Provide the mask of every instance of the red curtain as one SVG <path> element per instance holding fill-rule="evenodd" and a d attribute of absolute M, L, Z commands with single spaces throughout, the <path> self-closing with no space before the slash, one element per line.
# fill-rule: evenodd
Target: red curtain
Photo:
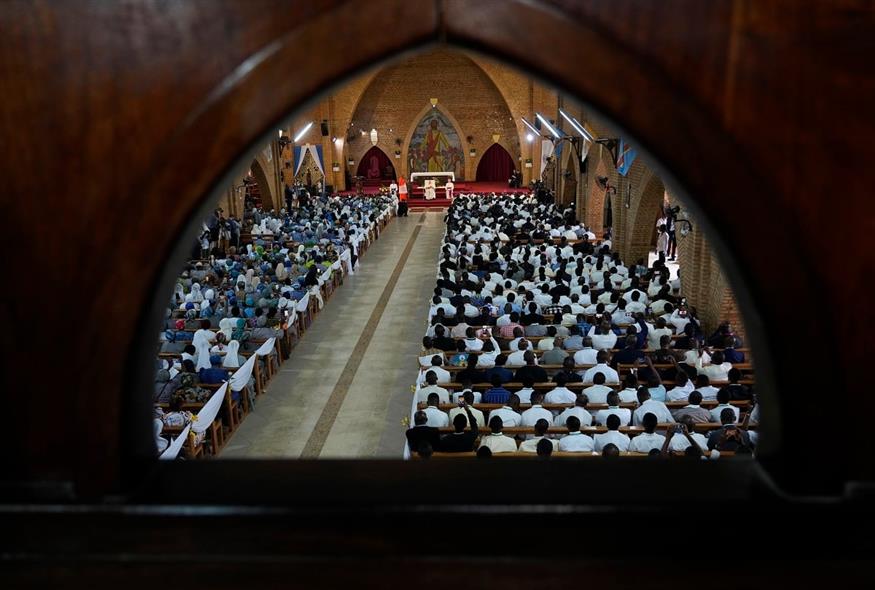
<path fill-rule="evenodd" d="M 387 180 L 391 180 L 395 179 L 395 170 L 388 156 L 382 150 L 373 145 L 363 156 L 358 166 L 357 175 L 363 177 L 367 180 L 380 179 Z"/>
<path fill-rule="evenodd" d="M 476 181 L 507 182 L 512 172 L 515 168 L 513 160 L 508 152 L 500 145 L 496 143 L 486 150 L 481 159 L 478 165 L 476 175 Z"/>

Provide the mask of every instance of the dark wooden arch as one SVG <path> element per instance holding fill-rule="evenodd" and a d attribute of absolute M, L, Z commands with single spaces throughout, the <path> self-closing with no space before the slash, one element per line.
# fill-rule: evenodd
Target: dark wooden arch
<path fill-rule="evenodd" d="M 7 423 L 7 461 L 2 478 L 26 483 L 24 497 L 99 498 L 116 491 L 129 493 L 148 474 L 154 501 L 169 501 L 178 485 L 193 485 L 197 475 L 233 482 L 234 465 L 158 466 L 137 461 L 147 450 L 147 423 L 123 418 L 148 413 L 149 353 L 168 288 L 183 259 L 182 251 L 211 202 L 291 113 L 312 104 L 313 97 L 373 63 L 438 42 L 464 47 L 516 64 L 588 103 L 640 146 L 648 163 L 657 166 L 670 189 L 695 203 L 709 233 L 735 285 L 761 363 L 776 372 L 760 371 L 764 416 L 773 424 L 763 462 L 788 490 L 837 493 L 848 480 L 873 478 L 873 440 L 865 429 L 847 429 L 839 453 L 809 431 L 822 417 L 822 392 L 850 391 L 849 378 L 867 361 L 867 347 L 843 347 L 830 372 L 799 372 L 795 354 L 783 341 L 845 343 L 875 328 L 873 314 L 856 289 L 875 265 L 869 198 L 875 171 L 870 165 L 875 87 L 868 55 L 874 18 L 872 6 L 822 3 L 809 10 L 789 10 L 782 0 L 700 2 L 696 0 L 621 2 L 510 0 L 503 2 L 373 0 L 366 11 L 353 2 L 290 3 L 266 0 L 257 4 L 230 0 L 198 4 L 126 3 L 9 3 L 0 8 L 0 80 L 9 91 L 0 99 L 7 243 L 28 245 L 27 256 L 7 258 L 6 273 L 18 277 L 37 267 L 50 269 L 38 291 L 5 293 L 0 321 L 17 329 L 3 332 L 4 361 L 20 374 L 43 375 L 46 358 L 34 354 L 56 330 L 57 293 L 65 294 L 65 329 L 75 344 L 50 361 L 63 383 L 30 381 L 27 394 L 16 397 L 16 419 Z M 345 464 L 345 481 L 332 465 L 284 466 L 306 486 L 275 486 L 289 495 L 274 501 L 341 502 L 349 497 L 316 493 L 330 484 L 372 482 L 355 488 L 362 506 L 388 501 L 392 484 L 422 504 L 446 502 L 451 490 L 438 482 L 490 480 L 484 490 L 503 489 L 505 502 L 531 502 L 530 487 L 519 483 L 523 469 L 569 485 L 573 476 L 557 467 L 431 465 L 421 475 L 429 484 L 399 485 L 393 466 Z M 839 240 L 803 240 L 822 231 L 823 196 L 836 191 L 835 175 L 842 177 L 841 198 L 830 201 L 831 215 L 844 223 Z M 595 501 L 599 492 L 586 485 L 556 486 L 547 500 L 570 503 Z M 36 517 L 12 530 L 19 552 L 52 550 L 30 542 L 51 529 L 34 527 Z M 711 474 L 717 495 L 719 474 L 753 477 L 730 462 L 694 470 Z M 275 473 L 260 465 L 250 477 L 273 484 Z M 607 482 L 632 477 L 626 466 L 614 465 Z M 475 485 L 469 503 L 496 501 Z M 555 55 L 586 55 L 588 67 L 583 68 Z M 811 268 L 818 269 L 818 284 L 844 288 L 810 290 Z M 649 472 L 657 489 L 675 470 Z M 802 316 L 808 309 L 834 309 L 830 317 Z M 22 390 L 7 370 L 4 391 Z M 595 464 L 577 467 L 594 476 L 607 474 Z M 774 533 L 768 526 L 755 542 L 766 543 Z M 109 518 L 87 522 L 114 530 Z M 774 268 L 781 268 L 781 288 L 774 284 Z M 824 137 L 836 138 L 842 149 L 826 145 Z M 33 219 L 46 221 L 34 236 Z M 622 89 L 609 82 L 622 73 Z"/>

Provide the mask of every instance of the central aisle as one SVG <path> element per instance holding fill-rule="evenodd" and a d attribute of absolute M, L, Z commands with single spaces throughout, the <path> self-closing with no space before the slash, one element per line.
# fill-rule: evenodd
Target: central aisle
<path fill-rule="evenodd" d="M 219 458 L 401 458 L 405 442 L 402 420 L 409 414 L 411 389 L 417 374 L 414 357 L 420 352 L 429 300 L 433 290 L 437 256 L 444 229 L 442 210 L 395 218 L 363 257 L 360 272 L 345 279 L 299 343 Z"/>

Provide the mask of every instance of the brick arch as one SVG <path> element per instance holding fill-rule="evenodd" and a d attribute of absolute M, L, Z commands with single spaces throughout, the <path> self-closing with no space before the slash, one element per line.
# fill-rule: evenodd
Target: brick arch
<path fill-rule="evenodd" d="M 456 49 L 442 47 L 428 49 L 393 61 L 366 77 L 357 78 L 348 92 L 342 89 L 337 95 L 345 97 L 335 103 L 349 102 L 352 108 L 345 107 L 339 121 L 351 134 L 344 146 L 345 154 L 357 163 L 370 145 L 354 134 L 360 128 L 367 130 L 375 127 L 379 133 L 378 147 L 391 156 L 397 149 L 401 152 L 395 164 L 397 174 L 407 175 L 409 139 L 414 128 L 430 105 L 429 98 L 438 98 L 437 107 L 447 116 L 460 135 L 463 153 L 463 170 L 466 177 L 473 176 L 482 153 L 492 144 L 492 134 L 500 135 L 499 141 L 517 163 L 520 157 L 519 131 L 506 97 L 486 71 L 469 55 Z M 468 154 L 473 146 L 478 151 L 473 157 Z M 473 136 L 473 143 L 469 145 L 466 139 Z"/>
<path fill-rule="evenodd" d="M 650 169 L 640 180 L 641 189 L 638 193 L 637 198 L 633 196 L 631 209 L 628 214 L 626 226 L 627 230 L 627 259 L 632 263 L 640 258 L 646 258 L 654 245 L 655 231 L 655 222 L 663 205 L 665 193 L 665 186 L 661 178 Z"/>
<path fill-rule="evenodd" d="M 278 201 L 274 194 L 273 185 L 270 181 L 265 169 L 266 167 L 263 163 L 263 159 L 260 154 L 250 163 L 250 171 L 257 184 L 262 201 L 262 208 L 267 211 L 274 209 L 279 210 Z"/>

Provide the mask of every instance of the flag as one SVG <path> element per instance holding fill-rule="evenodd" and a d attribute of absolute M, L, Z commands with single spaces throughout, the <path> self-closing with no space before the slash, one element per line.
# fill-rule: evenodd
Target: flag
<path fill-rule="evenodd" d="M 543 139 L 542 142 L 539 177 L 542 175 L 547 165 L 547 159 L 553 155 L 554 149 L 554 144 L 551 140 L 547 139 Z"/>
<path fill-rule="evenodd" d="M 634 149 L 620 137 L 619 143 L 619 147 L 617 161 L 617 170 L 620 175 L 626 176 L 632 164 L 637 156 L 637 151 Z"/>

